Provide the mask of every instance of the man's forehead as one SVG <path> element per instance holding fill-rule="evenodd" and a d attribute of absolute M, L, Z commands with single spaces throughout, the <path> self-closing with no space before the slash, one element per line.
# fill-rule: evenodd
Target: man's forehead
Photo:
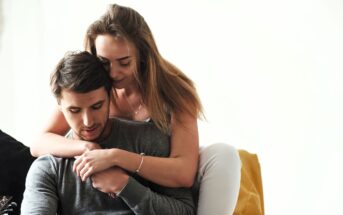
<path fill-rule="evenodd" d="M 65 106 L 70 106 L 85 107 L 92 106 L 92 105 L 104 100 L 108 99 L 108 95 L 104 87 L 85 93 L 80 93 L 70 90 L 63 89 L 61 93 L 60 103 L 64 105 Z"/>

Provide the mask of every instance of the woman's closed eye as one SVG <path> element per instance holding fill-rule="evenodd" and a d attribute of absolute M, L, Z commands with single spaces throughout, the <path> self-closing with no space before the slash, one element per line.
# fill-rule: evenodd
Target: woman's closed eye
<path fill-rule="evenodd" d="M 129 60 L 122 60 L 124 61 L 119 61 L 119 65 L 123 67 L 126 67 L 130 65 L 131 61 Z"/>

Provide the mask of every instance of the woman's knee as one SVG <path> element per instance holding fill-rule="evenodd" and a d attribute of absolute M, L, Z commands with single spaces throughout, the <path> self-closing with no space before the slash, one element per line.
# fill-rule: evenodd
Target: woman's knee
<path fill-rule="evenodd" d="M 200 157 L 199 170 L 200 176 L 207 175 L 222 175 L 229 174 L 240 175 L 241 163 L 240 157 L 238 152 L 236 148 L 228 144 L 224 143 L 215 143 L 203 148 L 200 153 Z"/>
<path fill-rule="evenodd" d="M 200 152 L 200 159 L 202 160 L 206 160 L 210 159 L 210 160 L 227 162 L 234 163 L 239 163 L 240 165 L 240 159 L 239 154 L 236 148 L 228 144 L 224 143 L 215 143 L 208 146 L 202 148 Z"/>

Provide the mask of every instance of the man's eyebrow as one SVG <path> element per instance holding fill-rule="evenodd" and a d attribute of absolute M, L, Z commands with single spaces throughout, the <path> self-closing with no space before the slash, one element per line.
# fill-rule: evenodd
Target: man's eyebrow
<path fill-rule="evenodd" d="M 91 105 L 92 106 L 96 106 L 97 105 L 105 102 L 105 100 L 101 100 Z"/>
<path fill-rule="evenodd" d="M 72 105 L 67 107 L 69 109 L 77 109 L 75 108 L 79 109 L 80 107 L 75 106 Z"/>

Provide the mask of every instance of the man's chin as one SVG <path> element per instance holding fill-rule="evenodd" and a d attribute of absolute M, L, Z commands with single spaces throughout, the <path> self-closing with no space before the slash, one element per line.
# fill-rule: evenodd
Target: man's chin
<path fill-rule="evenodd" d="M 81 139 L 85 141 L 92 142 L 94 142 L 98 139 L 96 138 L 88 138 L 82 137 Z"/>
<path fill-rule="evenodd" d="M 99 139 L 99 136 L 93 137 L 86 136 L 82 136 L 82 140 L 86 141 L 93 142 Z"/>
<path fill-rule="evenodd" d="M 98 126 L 92 130 L 84 130 L 80 132 L 82 133 L 80 133 L 83 140 L 88 141 L 93 141 L 97 139 L 98 139 L 102 132 L 99 132 L 102 130 L 101 127 Z"/>
<path fill-rule="evenodd" d="M 86 135 L 82 134 L 81 137 L 81 139 L 87 141 L 92 142 L 98 139 L 99 139 L 100 134 L 96 135 Z"/>

